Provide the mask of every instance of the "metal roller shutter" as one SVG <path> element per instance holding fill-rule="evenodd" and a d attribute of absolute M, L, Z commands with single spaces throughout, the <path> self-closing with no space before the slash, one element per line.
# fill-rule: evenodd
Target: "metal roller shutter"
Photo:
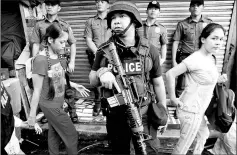
<path fill-rule="evenodd" d="M 75 72 L 72 77 L 72 81 L 78 82 L 90 88 L 88 76 L 90 71 L 90 68 L 85 51 L 87 46 L 83 37 L 85 25 L 86 20 L 96 14 L 95 2 L 94 0 L 80 1 L 66 0 L 68 1 L 62 2 L 62 8 L 59 14 L 59 16 L 70 24 L 73 30 L 75 36 L 77 40 L 77 51 Z M 190 2 L 189 0 L 182 1 L 178 1 L 174 0 L 172 1 L 160 0 L 161 9 L 161 13 L 158 19 L 167 29 L 168 33 L 168 38 L 169 42 L 167 48 L 167 59 L 164 65 L 163 70 L 165 72 L 171 68 L 171 59 L 172 37 L 173 33 L 176 28 L 177 22 L 182 20 L 189 16 L 190 14 L 189 10 L 188 10 Z M 223 47 L 217 55 L 216 53 L 217 60 L 217 64 L 219 72 L 221 72 L 227 41 L 228 35 L 234 3 L 234 0 L 218 1 L 206 0 L 203 14 L 208 16 L 210 18 L 215 22 L 221 24 L 227 30 L 225 40 Z M 150 1 L 141 1 L 138 0 L 134 1 L 137 5 L 141 14 L 142 20 L 146 20 L 146 7 Z"/>

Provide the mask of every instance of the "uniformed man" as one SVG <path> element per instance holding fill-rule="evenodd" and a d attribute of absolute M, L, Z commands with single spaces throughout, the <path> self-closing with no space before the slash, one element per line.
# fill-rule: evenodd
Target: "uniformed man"
<path fill-rule="evenodd" d="M 160 13 L 160 5 L 158 1 L 152 1 L 148 4 L 146 14 L 147 12 L 147 18 L 145 22 L 143 22 L 144 32 L 144 37 L 148 39 L 151 44 L 152 44 L 159 49 L 159 53 L 161 57 L 160 61 L 161 65 L 163 64 L 166 59 L 167 47 L 168 40 L 167 39 L 167 32 L 166 28 L 156 19 L 159 17 Z"/>
<path fill-rule="evenodd" d="M 86 52 L 88 56 L 88 60 L 91 66 L 93 65 L 96 52 L 101 44 L 107 41 L 111 35 L 111 32 L 109 28 L 108 30 L 107 23 L 107 14 L 109 10 L 109 0 L 95 0 L 96 4 L 97 12 L 96 16 L 90 18 L 86 21 L 84 33 L 84 37 L 86 41 L 88 48 L 86 51 Z M 100 104 L 99 95 L 100 97 L 99 89 L 95 88 L 94 87 L 95 101 L 94 99 L 95 105 L 93 109 L 93 115 L 95 116 L 99 115 L 100 111 Z"/>
<path fill-rule="evenodd" d="M 68 71 L 70 72 L 74 72 L 75 63 L 76 49 L 76 40 L 73 34 L 73 32 L 69 24 L 63 20 L 58 17 L 58 13 L 61 9 L 60 2 L 60 0 L 46 0 L 44 1 L 45 5 L 47 14 L 43 20 L 37 22 L 34 28 L 30 39 L 30 43 L 32 47 L 32 56 L 34 56 L 38 53 L 40 46 L 40 44 L 44 44 L 42 41 L 47 29 L 51 24 L 56 22 L 60 24 L 65 31 L 69 33 L 68 43 L 70 46 L 70 61 L 68 64 Z M 78 118 L 76 114 L 76 109 L 74 108 L 74 104 L 68 104 L 68 107 L 70 115 L 71 118 L 74 123 L 78 121 Z M 47 120 L 44 116 L 41 121 L 43 123 L 47 122 Z"/>
<path fill-rule="evenodd" d="M 172 62 L 174 67 L 175 66 L 188 56 L 199 49 L 199 38 L 204 27 L 208 24 L 212 22 L 212 20 L 202 15 L 202 12 L 204 8 L 204 0 L 191 0 L 189 10 L 191 14 L 192 15 L 182 21 L 178 22 L 176 30 L 173 37 L 172 58 Z M 184 81 L 184 76 L 183 74 L 178 77 L 177 81 L 176 90 L 176 95 L 180 97 L 180 95 L 184 89 L 185 84 Z"/>
<path fill-rule="evenodd" d="M 73 34 L 73 32 L 70 26 L 67 22 L 63 20 L 58 17 L 58 13 L 61 9 L 60 2 L 60 0 L 45 0 L 45 6 L 47 14 L 46 15 L 44 19 L 36 23 L 31 36 L 30 41 L 32 48 L 32 55 L 34 56 L 38 53 L 39 49 L 39 46 L 42 41 L 44 36 L 46 32 L 46 28 L 52 24 L 52 23 L 56 22 L 60 23 L 60 24 L 64 30 L 65 30 L 69 33 L 69 37 L 68 42 L 70 46 L 70 61 L 68 64 L 68 70 L 69 72 L 73 72 L 75 67 L 76 46 L 76 40 Z"/>
<path fill-rule="evenodd" d="M 96 54 L 96 58 L 89 76 L 91 85 L 103 87 L 102 94 L 102 107 L 106 116 L 106 124 L 108 136 L 112 148 L 113 154 L 130 154 L 134 153 L 130 147 L 131 138 L 132 134 L 132 130 L 129 125 L 129 113 L 127 110 L 127 105 L 118 105 L 116 100 L 111 101 L 110 98 L 114 96 L 116 93 L 121 91 L 118 85 L 116 78 L 118 74 L 116 67 L 116 65 L 113 60 L 111 62 L 112 57 L 110 49 L 111 44 L 115 46 L 127 78 L 134 79 L 136 89 L 139 95 L 139 108 L 141 115 L 145 133 L 150 134 L 156 133 L 152 126 L 149 126 L 147 116 L 148 106 L 152 101 L 152 96 L 157 98 L 160 104 L 166 106 L 166 97 L 165 88 L 162 75 L 159 55 L 155 46 L 149 44 L 148 40 L 139 36 L 136 30 L 143 26 L 138 9 L 134 3 L 125 1 L 117 1 L 112 5 L 107 17 L 108 26 L 112 31 L 112 37 L 105 43 L 101 45 Z M 147 154 L 158 154 L 159 142 L 155 134 L 151 140 L 146 141 L 146 146 Z M 166 125 L 161 128 L 160 132 L 164 132 L 166 128 Z"/>

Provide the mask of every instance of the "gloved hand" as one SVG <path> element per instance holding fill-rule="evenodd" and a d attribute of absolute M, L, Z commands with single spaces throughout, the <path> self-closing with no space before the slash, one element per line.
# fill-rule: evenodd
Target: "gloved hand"
<path fill-rule="evenodd" d="M 116 88 L 119 93 L 121 93 L 121 90 L 117 82 L 116 83 L 116 79 L 115 77 L 109 70 L 105 68 L 102 68 L 96 72 L 99 74 L 97 74 L 103 87 L 110 89 L 112 89 L 113 85 Z"/>

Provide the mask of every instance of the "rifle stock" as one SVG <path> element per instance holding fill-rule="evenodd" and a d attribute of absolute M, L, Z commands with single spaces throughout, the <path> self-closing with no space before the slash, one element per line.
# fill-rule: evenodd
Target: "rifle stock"
<path fill-rule="evenodd" d="M 114 43 L 111 43 L 109 47 L 110 51 L 112 54 L 112 58 L 115 66 L 118 72 L 118 74 L 116 77 L 117 82 L 122 92 L 123 99 L 123 103 L 127 104 L 127 109 L 128 117 L 132 133 L 133 133 L 132 138 L 133 143 L 136 154 L 148 155 L 147 154 L 146 149 L 146 145 L 144 142 L 145 138 L 144 137 L 142 120 L 138 110 L 137 105 L 139 98 L 136 87 L 134 78 L 133 77 L 129 78 L 127 77 L 124 69 L 117 53 L 116 47 L 115 47 Z"/>

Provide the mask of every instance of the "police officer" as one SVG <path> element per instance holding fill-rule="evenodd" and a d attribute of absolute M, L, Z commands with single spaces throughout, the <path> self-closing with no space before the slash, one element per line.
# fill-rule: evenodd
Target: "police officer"
<path fill-rule="evenodd" d="M 109 0 L 95 0 L 96 4 L 97 12 L 96 16 L 90 18 L 86 21 L 84 33 L 84 37 L 86 41 L 88 48 L 86 51 L 86 52 L 88 56 L 88 60 L 91 66 L 93 65 L 96 51 L 97 51 L 99 46 L 103 43 L 107 41 L 111 36 L 111 32 L 109 28 L 108 30 L 107 23 L 107 14 L 109 10 Z M 99 95 L 100 97 L 99 89 L 95 88 L 94 87 L 95 101 L 94 99 L 95 105 L 93 108 L 93 115 L 95 116 L 99 115 L 100 111 L 100 104 Z"/>
<path fill-rule="evenodd" d="M 110 106 L 111 103 L 106 99 L 114 95 L 114 92 L 120 91 L 115 76 L 118 75 L 117 71 L 109 53 L 108 50 L 110 43 L 114 43 L 126 74 L 129 77 L 134 77 L 139 97 L 139 109 L 142 116 L 142 120 L 144 128 L 144 133 L 151 134 L 152 127 L 148 126 L 147 114 L 148 106 L 151 102 L 151 96 L 155 95 L 160 104 L 163 104 L 166 108 L 166 93 L 161 71 L 159 55 L 155 47 L 149 44 L 148 40 L 139 36 L 136 30 L 142 26 L 140 15 L 135 4 L 131 2 L 119 1 L 113 4 L 107 16 L 108 27 L 112 29 L 112 37 L 105 43 L 101 45 L 96 54 L 96 58 L 89 76 L 91 84 L 95 86 L 101 86 L 104 88 L 102 93 L 103 95 L 103 104 L 107 104 L 107 106 L 101 106 L 106 108 L 106 124 L 108 136 L 114 154 L 129 154 L 135 152 L 130 152 L 131 130 L 128 123 L 128 116 L 126 110 L 126 106 L 122 105 L 113 107 Z M 159 143 L 155 134 L 152 139 L 147 141 L 147 154 L 158 153 Z M 159 132 L 164 132 L 167 126 L 165 126 Z"/>
<path fill-rule="evenodd" d="M 60 2 L 60 0 L 45 0 L 44 3 L 46 4 L 45 6 L 47 14 L 46 15 L 44 19 L 36 23 L 31 36 L 30 41 L 32 48 L 32 55 L 34 56 L 38 53 L 40 44 L 43 40 L 43 38 L 46 32 L 46 28 L 50 26 L 52 23 L 56 22 L 60 23 L 60 24 L 64 30 L 65 30 L 69 33 L 69 37 L 68 42 L 70 46 L 70 61 L 68 65 L 68 70 L 69 72 L 73 72 L 75 67 L 76 46 L 76 40 L 73 34 L 73 32 L 69 24 L 63 20 L 58 17 L 58 13 L 61 9 Z"/>
<path fill-rule="evenodd" d="M 68 64 L 68 71 L 73 73 L 75 65 L 76 47 L 76 40 L 73 34 L 73 32 L 69 24 L 63 20 L 58 17 L 58 13 L 61 9 L 60 2 L 60 0 L 46 0 L 44 1 L 47 14 L 43 20 L 37 22 L 34 28 L 30 39 L 30 43 L 32 47 L 32 55 L 35 56 L 38 52 L 40 48 L 40 44 L 44 44 L 46 43 L 42 43 L 44 35 L 45 35 L 46 31 L 47 28 L 53 23 L 59 23 L 65 31 L 69 33 L 68 43 L 70 46 L 70 61 Z M 74 123 L 78 121 L 78 116 L 77 118 L 76 112 L 74 107 L 74 103 L 68 103 L 68 107 L 70 115 L 71 118 Z M 46 124 L 47 120 L 44 116 L 41 121 Z"/>
<path fill-rule="evenodd" d="M 160 11 L 160 5 L 158 1 L 152 1 L 148 4 L 146 14 L 147 12 L 147 18 L 145 22 L 143 22 L 144 33 L 144 37 L 148 39 L 150 43 L 157 47 L 158 48 L 160 52 L 159 53 L 161 57 L 160 61 L 161 65 L 163 64 L 166 59 L 167 48 L 166 44 L 168 43 L 167 36 L 167 31 L 165 27 L 157 20 L 157 17 L 159 17 Z"/>
<path fill-rule="evenodd" d="M 191 0 L 189 10 L 191 14 L 192 15 L 182 21 L 178 22 L 176 30 L 173 37 L 172 56 L 172 60 L 173 66 L 175 66 L 188 56 L 199 49 L 199 38 L 204 27 L 208 24 L 212 22 L 212 20 L 202 15 L 202 12 L 204 8 L 204 0 Z M 184 89 L 185 84 L 184 81 L 184 76 L 183 74 L 178 77 L 177 81 L 176 90 L 176 95 L 180 97 L 180 95 Z"/>

